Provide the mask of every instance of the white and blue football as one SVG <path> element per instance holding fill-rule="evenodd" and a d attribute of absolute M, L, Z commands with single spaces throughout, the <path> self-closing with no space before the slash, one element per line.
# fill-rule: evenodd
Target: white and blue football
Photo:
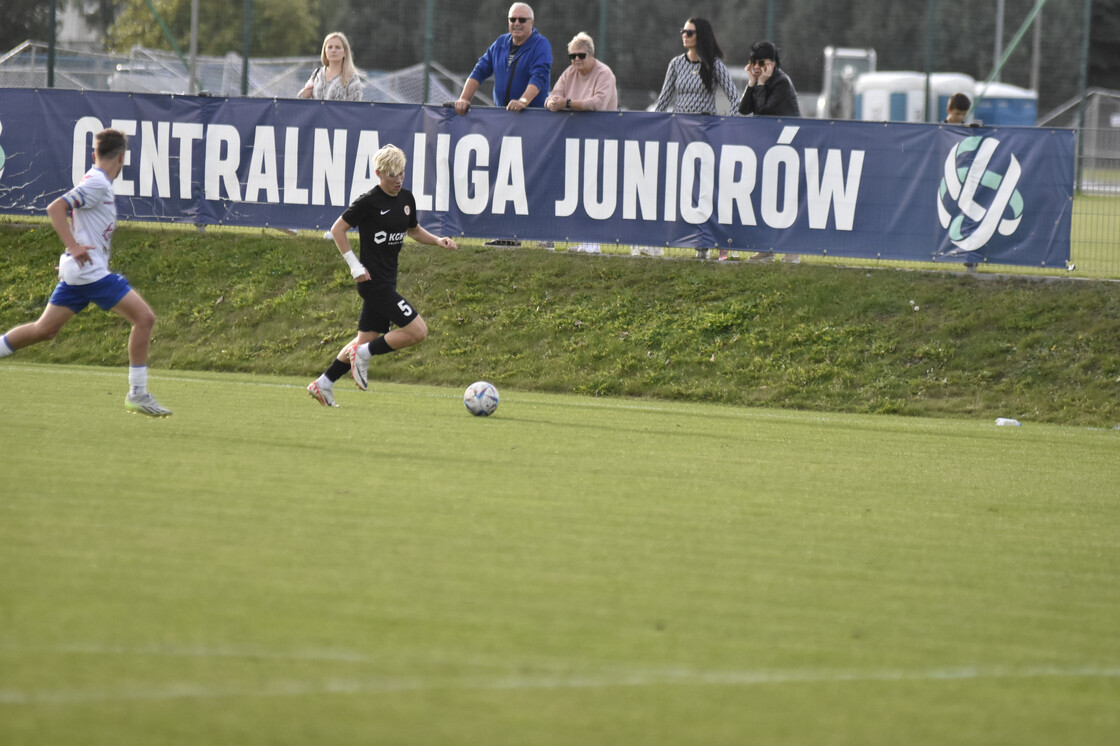
<path fill-rule="evenodd" d="M 499 403 L 499 393 L 493 385 L 485 381 L 479 381 L 470 385 L 466 390 L 463 397 L 465 407 L 473 416 L 488 416 L 494 413 Z"/>

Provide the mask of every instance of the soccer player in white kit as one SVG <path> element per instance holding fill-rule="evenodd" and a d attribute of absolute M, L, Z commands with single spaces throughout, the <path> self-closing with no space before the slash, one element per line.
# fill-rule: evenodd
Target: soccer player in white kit
<path fill-rule="evenodd" d="M 133 325 L 129 340 L 129 392 L 124 405 L 131 412 L 158 417 L 170 415 L 171 411 L 161 406 L 147 390 L 147 359 L 155 317 L 153 311 L 122 275 L 111 272 L 108 266 L 117 214 L 112 182 L 122 170 L 127 151 L 127 137 L 119 130 L 105 129 L 94 136 L 94 165 L 77 186 L 52 202 L 47 209 L 52 225 L 66 248 L 59 260 L 59 281 L 38 321 L 13 328 L 0 338 L 0 358 L 36 343 L 54 338 L 64 325 L 91 302 L 124 318 Z"/>

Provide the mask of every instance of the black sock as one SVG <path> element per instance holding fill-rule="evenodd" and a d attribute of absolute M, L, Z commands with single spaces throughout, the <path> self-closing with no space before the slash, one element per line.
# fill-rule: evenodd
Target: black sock
<path fill-rule="evenodd" d="M 326 377 L 333 382 L 335 382 L 349 373 L 351 366 L 349 362 L 339 360 L 336 358 L 325 372 Z"/>
<path fill-rule="evenodd" d="M 385 339 L 384 335 L 374 340 L 369 343 L 368 348 L 370 354 L 375 356 L 388 353 L 394 351 L 388 344 Z"/>

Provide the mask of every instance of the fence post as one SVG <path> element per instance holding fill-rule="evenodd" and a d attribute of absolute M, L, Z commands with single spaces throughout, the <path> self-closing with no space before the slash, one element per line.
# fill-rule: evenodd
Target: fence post
<path fill-rule="evenodd" d="M 243 58 L 241 82 L 241 96 L 248 96 L 249 67 L 250 59 L 251 19 L 252 0 L 244 0 L 243 41 Z"/>
<path fill-rule="evenodd" d="M 434 6 L 435 0 L 426 0 L 424 41 L 423 90 L 423 104 L 429 103 L 430 95 L 430 78 L 432 66 L 432 57 L 434 42 Z"/>
<path fill-rule="evenodd" d="M 57 0 L 51 0 L 50 5 L 50 23 L 48 53 L 47 78 L 47 88 L 54 88 L 55 57 L 56 35 L 56 12 Z"/>
<path fill-rule="evenodd" d="M 1083 0 L 1083 34 L 1081 54 L 1081 67 L 1079 79 L 1079 99 L 1077 122 L 1077 150 L 1075 184 L 1075 192 L 1081 190 L 1085 131 L 1085 114 L 1089 58 L 1092 0 Z"/>

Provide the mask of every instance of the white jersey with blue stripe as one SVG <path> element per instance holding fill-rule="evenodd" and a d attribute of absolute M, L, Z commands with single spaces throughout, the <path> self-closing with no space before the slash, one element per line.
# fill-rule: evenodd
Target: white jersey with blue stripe
<path fill-rule="evenodd" d="M 59 261 L 59 278 L 70 285 L 81 285 L 95 282 L 110 274 L 109 265 L 111 241 L 116 225 L 117 213 L 113 185 L 103 171 L 94 167 L 85 174 L 79 184 L 62 196 L 71 210 L 71 225 L 74 236 L 78 244 L 93 247 L 88 252 L 90 263 L 80 266 L 67 252 L 61 255 Z"/>

